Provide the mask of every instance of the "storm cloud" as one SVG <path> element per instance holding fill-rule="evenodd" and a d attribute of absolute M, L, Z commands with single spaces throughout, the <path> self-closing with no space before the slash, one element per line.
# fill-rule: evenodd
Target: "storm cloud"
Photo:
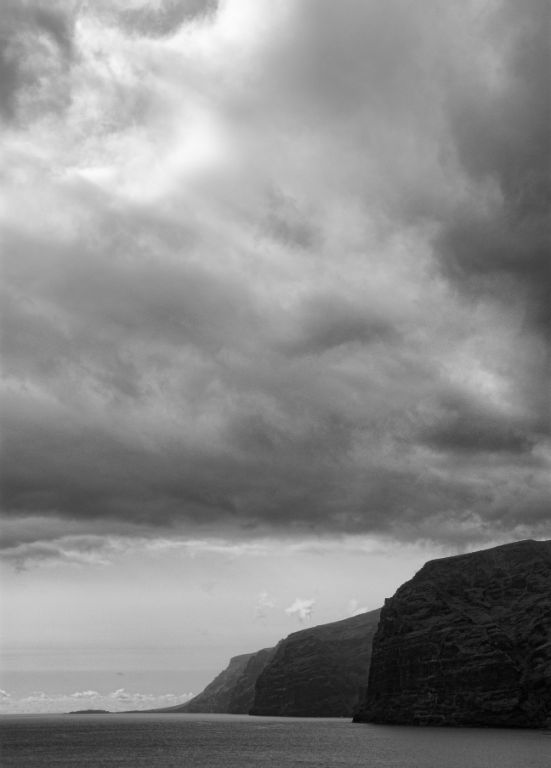
<path fill-rule="evenodd" d="M 548 4 L 543 0 L 474 0 L 465 3 L 329 0 L 122 3 L 67 3 L 8 3 L 0 68 L 4 128 L 2 312 L 2 499 L 10 533 L 3 547 L 9 556 L 31 546 L 37 558 L 49 557 L 56 537 L 102 535 L 255 537 L 366 534 L 451 543 L 550 534 L 549 176 Z"/>

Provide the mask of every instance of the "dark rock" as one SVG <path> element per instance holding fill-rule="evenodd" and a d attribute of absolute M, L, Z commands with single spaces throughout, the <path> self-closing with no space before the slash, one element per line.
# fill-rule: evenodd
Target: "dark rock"
<path fill-rule="evenodd" d="M 254 704 L 255 692 L 255 686 L 259 676 L 273 656 L 276 648 L 268 648 L 251 655 L 242 673 L 238 678 L 235 684 L 230 700 L 228 713 L 248 713 Z"/>
<path fill-rule="evenodd" d="M 377 625 L 379 610 L 340 621 L 307 629 L 292 634 L 275 647 L 232 658 L 227 668 L 212 681 L 202 692 L 187 703 L 155 711 L 191 713 L 248 713 L 262 715 L 303 716 L 350 716 L 358 702 L 361 687 L 367 684 L 372 639 Z"/>
<path fill-rule="evenodd" d="M 360 692 L 366 686 L 370 661 L 372 640 L 379 618 L 379 609 L 347 619 L 294 632 L 277 645 L 272 659 L 258 677 L 254 705 L 249 712 L 254 715 L 350 717 L 358 703 Z"/>
<path fill-rule="evenodd" d="M 359 722 L 461 726 L 545 727 L 551 725 L 551 542 L 522 541 L 479 552 L 429 562 L 384 605 L 374 642 L 367 694 L 354 719 Z"/>
<path fill-rule="evenodd" d="M 252 705 L 254 698 L 254 688 L 257 677 L 271 657 L 274 649 L 261 649 L 255 653 L 244 654 L 232 658 L 227 666 L 202 692 L 186 703 L 157 711 L 192 713 L 218 713 L 247 714 Z"/>

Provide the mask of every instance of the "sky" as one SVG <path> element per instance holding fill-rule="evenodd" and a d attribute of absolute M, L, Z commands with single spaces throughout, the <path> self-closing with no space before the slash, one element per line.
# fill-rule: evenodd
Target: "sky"
<path fill-rule="evenodd" d="M 141 705 L 182 699 L 200 681 L 191 671 L 217 672 L 231 655 L 267 646 L 298 628 L 375 608 L 428 559 L 514 540 L 551 537 L 549 171 L 548 0 L 424 0 L 148 0 L 3 0 L 0 37 L 2 289 L 1 306 L 2 560 L 3 673 L 28 676 L 17 690 L 0 690 L 2 711 L 49 710 L 76 701 Z M 150 669 L 146 690 L 129 692 L 115 679 L 73 690 L 29 687 L 40 675 L 90 671 L 119 675 Z M 177 690 L 162 688 L 174 670 L 188 670 Z"/>

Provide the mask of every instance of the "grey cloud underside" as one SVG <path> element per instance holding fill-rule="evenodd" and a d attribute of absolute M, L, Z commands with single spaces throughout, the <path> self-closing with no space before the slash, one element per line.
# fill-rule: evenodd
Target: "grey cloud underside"
<path fill-rule="evenodd" d="M 7 121 L 19 120 L 23 122 L 27 117 L 25 109 L 20 108 L 18 95 L 33 90 L 35 97 L 42 98 L 42 81 L 45 73 L 40 66 L 32 65 L 31 61 L 42 48 L 47 66 L 60 78 L 64 78 L 72 65 L 78 62 L 78 53 L 74 46 L 74 26 L 78 18 L 79 3 L 69 0 L 31 0 L 22 3 L 17 0 L 4 0 L 2 8 L 2 18 L 0 22 L 0 115 Z M 126 30 L 128 34 L 159 38 L 172 34 L 186 22 L 203 19 L 216 11 L 218 0 L 162 0 L 158 3 L 132 6 L 101 1 L 88 7 L 89 12 L 98 16 L 106 25 L 117 25 Z M 43 111 L 60 109 L 60 94 L 52 87 L 49 98 L 41 105 Z M 53 43 L 53 50 L 48 50 L 48 43 Z"/>
<path fill-rule="evenodd" d="M 451 127 L 460 159 L 467 173 L 476 181 L 493 180 L 503 196 L 498 210 L 484 211 L 473 207 L 460 213 L 442 233 L 439 243 L 443 266 L 454 281 L 473 294 L 485 292 L 507 301 L 520 300 L 525 308 L 526 320 L 549 340 L 551 333 L 550 295 L 551 281 L 551 266 L 549 257 L 551 185 L 549 174 L 551 155 L 550 127 L 551 123 L 551 94 L 548 86 L 551 58 L 548 33 L 551 16 L 549 4 L 543 0 L 535 0 L 527 5 L 528 14 L 516 2 L 503 2 L 489 29 L 500 45 L 509 47 L 509 54 L 505 61 L 506 84 L 496 98 L 491 98 L 483 84 L 471 81 L 461 84 L 450 107 Z"/>
<path fill-rule="evenodd" d="M 147 5 L 140 7 L 122 9 L 117 15 L 117 19 L 120 24 L 131 32 L 150 37 L 162 37 L 170 34 L 187 21 L 206 16 L 215 12 L 218 5 L 217 0 L 165 0 L 157 6 Z"/>
<path fill-rule="evenodd" d="M 159 198 L 136 200 L 115 184 L 100 188 L 86 178 L 43 176 L 44 198 L 51 201 L 47 221 L 22 222 L 15 211 L 5 227 L 4 293 L 2 302 L 3 509 L 12 522 L 48 521 L 58 537 L 61 522 L 78 523 L 78 533 L 199 531 L 233 536 L 369 533 L 452 542 L 521 534 L 547 535 L 549 522 L 548 3 L 474 3 L 466 11 L 437 3 L 300 2 L 244 65 L 237 53 L 224 53 L 220 73 L 186 59 L 170 84 L 185 102 L 201 92 L 201 106 L 227 118 L 228 134 L 246 144 L 250 166 L 238 179 L 204 180 L 187 193 L 180 177 Z M 25 5 L 25 13 L 10 5 L 9 27 L 20 31 L 21 48 L 11 45 L 1 71 L 4 112 L 12 131 L 32 131 L 38 114 L 75 119 L 54 75 L 91 82 L 74 32 L 76 5 Z M 208 26 L 223 12 L 212 4 L 163 2 L 155 12 L 150 9 L 122 13 L 106 7 L 94 23 L 103 23 L 140 57 L 140 78 L 121 81 L 104 124 L 86 122 L 121 166 L 118 138 L 137 123 L 161 132 L 156 153 L 172 136 L 157 120 L 159 81 L 141 75 L 149 69 L 171 77 L 176 55 L 187 55 L 185 47 L 161 47 L 189 23 Z M 35 35 L 52 41 L 42 52 L 54 62 L 41 78 L 40 101 L 27 98 L 39 76 L 32 63 L 16 56 Z M 87 136 L 86 151 L 73 160 L 81 133 L 68 148 L 72 164 L 85 167 L 95 146 Z M 36 557 L 50 557 L 46 522 L 38 527 Z M 14 528 L 7 549 L 31 545 L 35 529 L 24 536 Z"/>
<path fill-rule="evenodd" d="M 0 22 L 0 117 L 10 122 L 18 118 L 18 94 L 25 90 L 34 89 L 39 99 L 39 81 L 42 73 L 38 67 L 29 66 L 29 59 L 34 56 L 40 57 L 41 51 L 48 60 L 48 64 L 59 71 L 66 70 L 73 56 L 72 32 L 73 20 L 71 11 L 58 2 L 45 3 L 38 2 L 20 3 L 15 0 L 6 0 L 2 8 L 2 18 Z M 56 98 L 45 102 L 43 108 L 55 108 L 59 106 Z"/>

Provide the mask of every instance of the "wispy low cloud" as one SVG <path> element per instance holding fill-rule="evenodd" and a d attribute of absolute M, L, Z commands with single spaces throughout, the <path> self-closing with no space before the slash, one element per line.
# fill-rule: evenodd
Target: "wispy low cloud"
<path fill-rule="evenodd" d="M 347 608 L 347 616 L 356 616 L 366 612 L 368 609 L 366 606 L 362 606 L 359 601 L 355 598 L 351 598 L 348 603 Z"/>
<path fill-rule="evenodd" d="M 136 546 L 136 541 L 130 539 L 126 542 L 109 537 L 89 535 L 67 536 L 52 540 L 24 542 L 0 546 L 0 555 L 5 562 L 12 565 L 18 571 L 31 567 L 56 565 L 60 564 L 105 566 L 111 562 L 111 558 L 116 554 L 120 555 L 124 550 Z"/>
<path fill-rule="evenodd" d="M 70 697 L 75 699 L 82 698 L 90 699 L 91 698 L 96 698 L 100 696 L 99 692 L 91 690 L 83 691 L 72 693 Z"/>
<path fill-rule="evenodd" d="M 316 603 L 315 599 L 306 599 L 297 597 L 291 605 L 285 609 L 285 613 L 290 616 L 294 616 L 298 619 L 300 623 L 303 623 L 310 620 Z"/>
<path fill-rule="evenodd" d="M 122 688 L 105 694 L 92 690 L 79 691 L 69 694 L 50 694 L 43 691 L 35 691 L 27 696 L 17 697 L 6 691 L 0 691 L 0 713 L 6 714 L 27 713 L 55 713 L 73 711 L 83 709 L 103 709 L 114 712 L 134 709 L 142 710 L 173 706 L 186 701 L 193 697 L 194 693 L 180 693 L 153 694 L 127 691 Z"/>
<path fill-rule="evenodd" d="M 255 619 L 260 620 L 265 620 L 267 617 L 270 610 L 276 607 L 276 603 L 270 596 L 268 592 L 264 591 L 259 594 L 257 602 L 255 608 Z"/>
<path fill-rule="evenodd" d="M 124 535 L 76 534 L 56 536 L 65 527 L 76 531 L 83 528 L 78 523 L 72 524 L 66 521 L 29 518 L 6 520 L 0 540 L 0 558 L 18 571 L 39 567 L 51 567 L 59 565 L 88 566 L 106 566 L 125 554 L 139 553 L 152 558 L 157 558 L 168 552 L 179 553 L 184 556 L 193 558 L 207 553 L 232 561 L 244 556 L 263 557 L 271 552 L 271 542 L 264 540 L 243 541 L 239 542 L 220 538 L 199 539 L 161 536 L 155 536 L 156 530 L 144 529 L 149 535 L 145 537 L 143 528 L 129 526 Z"/>

